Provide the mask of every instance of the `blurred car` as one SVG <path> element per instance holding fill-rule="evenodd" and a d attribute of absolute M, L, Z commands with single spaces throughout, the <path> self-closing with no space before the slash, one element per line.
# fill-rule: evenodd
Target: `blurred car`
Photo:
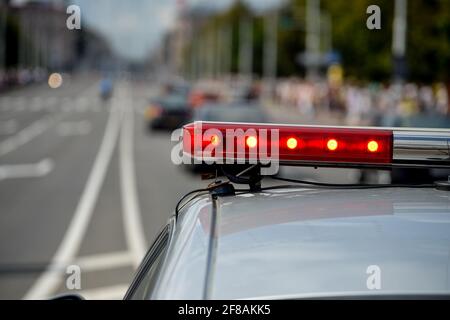
<path fill-rule="evenodd" d="M 151 247 L 124 299 L 389 299 L 450 299 L 448 281 L 450 236 L 449 182 L 428 185 L 356 184 L 335 184 L 296 180 L 274 176 L 266 186 L 257 170 L 246 178 L 246 182 L 234 182 L 244 177 L 229 176 L 229 181 L 215 181 L 203 189 L 194 190 L 184 196 L 177 205 L 174 213 Z M 201 132 L 195 131 L 195 124 L 184 126 L 185 133 L 202 136 L 207 130 L 214 129 L 223 132 L 222 142 L 226 140 L 229 129 L 247 130 L 261 126 L 280 130 L 279 140 L 273 142 L 280 146 L 280 165 L 343 166 L 362 167 L 383 165 L 394 166 L 413 164 L 432 168 L 437 157 L 440 166 L 450 167 L 450 161 L 442 144 L 450 138 L 450 130 L 428 131 L 433 137 L 432 147 L 425 152 L 426 158 L 418 160 L 411 151 L 422 152 L 423 131 L 417 130 L 329 127 L 227 123 L 210 122 L 202 124 Z M 182 151 L 192 157 L 209 157 L 207 144 L 200 150 L 188 145 Z M 238 160 L 238 155 L 233 153 L 215 155 L 216 160 Z M 234 189 L 235 183 L 251 185 L 249 189 Z M 305 144 L 291 144 L 290 139 L 301 139 Z M 405 138 L 409 139 L 408 149 L 402 148 Z M 259 177 L 259 187 L 251 182 Z"/>
<path fill-rule="evenodd" d="M 208 103 L 218 103 L 220 100 L 220 95 L 214 92 L 211 92 L 203 90 L 195 90 L 189 93 L 189 101 L 190 105 L 194 108 L 197 108 L 203 106 Z"/>
<path fill-rule="evenodd" d="M 430 183 L 437 180 L 446 180 L 450 175 L 450 169 L 422 168 L 394 168 L 391 172 L 391 183 L 406 183 L 410 184 L 419 183 Z M 422 113 L 406 117 L 397 117 L 392 124 L 398 127 L 421 128 L 450 128 L 450 118 L 438 114 Z"/>
<path fill-rule="evenodd" d="M 218 104 L 209 104 L 195 110 L 192 119 L 194 121 L 210 121 L 233 122 L 254 122 L 265 123 L 269 122 L 267 116 L 262 107 L 258 104 L 256 104 L 241 102 L 242 103 Z"/>
<path fill-rule="evenodd" d="M 217 203 L 221 218 L 213 222 L 214 210 L 214 200 L 208 195 L 197 197 L 182 210 L 177 219 L 173 217 L 162 231 L 148 253 L 125 299 L 305 299 L 309 298 L 322 299 L 332 298 L 343 299 L 403 299 L 450 298 L 450 293 L 446 284 L 448 263 L 446 257 L 450 246 L 448 241 L 450 212 L 444 191 L 388 188 L 380 189 L 341 190 L 318 188 L 314 190 L 299 187 L 296 191 L 288 188 L 261 192 L 249 192 L 242 195 L 228 196 Z M 374 270 L 382 270 L 382 287 L 378 290 L 370 290 L 366 285 L 366 279 L 370 277 L 371 265 Z M 212 255 L 207 248 L 208 240 L 215 236 L 214 228 L 220 231 L 215 239 L 218 243 Z M 208 278 L 208 265 L 212 265 L 215 271 L 215 278 Z"/>
<path fill-rule="evenodd" d="M 152 101 L 149 106 L 145 111 L 145 117 L 149 129 L 151 130 L 160 129 L 173 130 L 188 122 L 191 117 L 191 111 L 185 95 L 176 94 L 172 94 Z"/>
<path fill-rule="evenodd" d="M 190 85 L 184 82 L 176 82 L 172 83 L 169 83 L 164 86 L 164 90 L 166 94 L 167 95 L 178 95 L 188 97 L 191 91 L 191 89 Z"/>

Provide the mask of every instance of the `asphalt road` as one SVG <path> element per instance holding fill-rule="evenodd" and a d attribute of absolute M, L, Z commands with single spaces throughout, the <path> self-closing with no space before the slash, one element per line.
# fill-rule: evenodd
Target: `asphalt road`
<path fill-rule="evenodd" d="M 180 196 L 204 183 L 172 164 L 170 155 L 173 144 L 168 133 L 147 133 L 141 110 L 155 90 L 150 86 L 122 81 L 116 84 L 114 98 L 108 103 L 102 103 L 97 96 L 97 79 L 84 76 L 65 81 L 62 87 L 53 90 L 44 84 L 24 88 L 0 96 L 0 299 L 45 298 L 67 290 L 66 281 L 73 272 L 68 266 L 77 264 L 81 270 L 81 293 L 88 298 L 121 298 L 132 278 L 136 267 L 158 231 L 166 222 Z"/>
<path fill-rule="evenodd" d="M 136 83 L 124 80 L 116 83 L 113 99 L 106 104 L 98 98 L 98 78 L 86 76 L 64 79 L 64 84 L 59 89 L 51 89 L 45 84 L 35 85 L 0 95 L 0 299 L 47 298 L 63 292 L 76 292 L 93 299 L 113 299 L 122 297 L 129 284 L 140 261 L 154 238 L 172 213 L 179 198 L 192 189 L 202 187 L 207 183 L 172 164 L 170 154 L 175 143 L 171 142 L 169 133 L 148 133 L 142 113 L 149 98 L 157 93 L 156 88 L 144 83 Z M 353 182 L 356 173 L 352 170 L 302 169 L 289 168 L 282 171 L 292 177 L 312 178 L 338 182 Z M 72 291 L 68 287 L 75 271 L 72 266 L 78 266 L 81 273 L 81 289 Z"/>

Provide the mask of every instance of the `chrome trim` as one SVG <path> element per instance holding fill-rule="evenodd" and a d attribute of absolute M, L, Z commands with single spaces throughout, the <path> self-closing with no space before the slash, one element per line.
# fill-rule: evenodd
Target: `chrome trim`
<path fill-rule="evenodd" d="M 419 130 L 404 131 L 397 130 L 393 132 L 393 164 L 396 165 L 406 164 L 414 166 L 450 167 L 450 130 L 432 131 L 417 131 Z"/>
<path fill-rule="evenodd" d="M 209 300 L 213 299 L 213 295 L 215 275 L 216 271 L 217 259 L 217 253 L 219 233 L 220 206 L 220 200 L 217 196 L 211 195 L 212 209 L 211 215 L 210 230 L 208 245 L 207 250 L 207 262 L 205 275 L 205 279 L 203 291 L 203 300 Z"/>

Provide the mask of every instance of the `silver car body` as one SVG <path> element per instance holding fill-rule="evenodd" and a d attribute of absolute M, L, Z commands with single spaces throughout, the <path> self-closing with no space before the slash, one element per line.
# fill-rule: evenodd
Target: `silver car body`
<path fill-rule="evenodd" d="M 296 298 L 400 294 L 405 295 L 450 294 L 450 192 L 421 188 L 417 189 L 393 188 L 359 190 L 307 189 L 298 188 L 249 193 L 234 196 L 219 198 L 217 226 L 218 234 L 209 297 L 204 296 L 206 267 L 208 262 L 208 242 L 210 237 L 212 201 L 208 194 L 194 200 L 181 213 L 173 228 L 168 248 L 155 286 L 149 298 L 160 299 L 201 299 Z M 377 269 L 381 289 L 371 288 L 368 283 L 373 268 Z"/>

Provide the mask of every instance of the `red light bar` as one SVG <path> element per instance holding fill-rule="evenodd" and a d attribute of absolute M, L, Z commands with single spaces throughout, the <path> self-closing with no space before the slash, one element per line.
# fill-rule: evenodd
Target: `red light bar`
<path fill-rule="evenodd" d="M 280 164 L 337 165 L 388 165 L 392 163 L 393 156 L 393 130 L 366 128 L 322 127 L 285 125 L 265 124 L 202 122 L 196 122 L 183 127 L 183 151 L 186 156 L 201 161 L 208 160 L 218 164 L 251 159 L 258 161 L 265 159 L 277 160 Z"/>

